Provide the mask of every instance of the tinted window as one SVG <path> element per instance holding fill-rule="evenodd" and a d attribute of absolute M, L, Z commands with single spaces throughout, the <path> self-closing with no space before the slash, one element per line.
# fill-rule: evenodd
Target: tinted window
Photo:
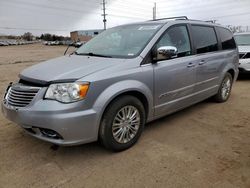
<path fill-rule="evenodd" d="M 192 26 L 192 28 L 194 40 L 196 46 L 197 54 L 210 52 L 217 51 L 218 49 L 218 44 L 214 28 L 213 27 L 199 26 Z"/>
<path fill-rule="evenodd" d="M 167 30 L 167 32 L 165 33 L 157 44 L 157 48 L 164 46 L 173 46 L 177 48 L 178 50 L 178 52 L 177 57 L 181 57 L 186 56 L 191 54 L 191 50 L 189 37 L 188 33 L 187 28 L 186 26 L 174 26 Z"/>
<path fill-rule="evenodd" d="M 235 49 L 236 47 L 236 45 L 232 34 L 229 30 L 222 28 L 218 28 L 219 33 L 222 44 L 222 49 L 224 50 L 231 49 Z"/>

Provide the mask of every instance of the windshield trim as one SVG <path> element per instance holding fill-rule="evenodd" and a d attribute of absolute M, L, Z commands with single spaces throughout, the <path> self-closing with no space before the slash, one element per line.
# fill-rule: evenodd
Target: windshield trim
<path fill-rule="evenodd" d="M 74 53 L 76 55 L 78 55 L 82 56 L 80 55 L 85 56 L 89 56 L 100 57 L 109 58 L 113 58 L 113 56 L 106 55 L 93 53 L 94 52 L 84 53 L 78 53 L 76 50 Z"/>

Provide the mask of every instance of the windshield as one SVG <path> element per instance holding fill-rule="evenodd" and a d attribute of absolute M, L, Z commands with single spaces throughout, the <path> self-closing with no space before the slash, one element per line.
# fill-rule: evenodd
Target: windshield
<path fill-rule="evenodd" d="M 138 25 L 128 25 L 115 27 L 104 31 L 79 48 L 76 52 L 77 55 L 97 55 L 105 57 L 131 58 L 132 57 L 138 56 L 157 31 L 159 30 L 161 25 L 157 24 L 142 24 Z"/>
<path fill-rule="evenodd" d="M 250 45 L 250 35 L 236 35 L 235 38 L 237 44 L 240 45 Z"/>

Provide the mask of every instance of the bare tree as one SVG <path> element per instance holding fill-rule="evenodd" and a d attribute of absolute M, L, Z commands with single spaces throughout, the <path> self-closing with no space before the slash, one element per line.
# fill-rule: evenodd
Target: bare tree
<path fill-rule="evenodd" d="M 32 33 L 28 32 L 27 32 L 23 34 L 22 38 L 28 41 L 32 41 L 33 40 L 33 36 Z"/>

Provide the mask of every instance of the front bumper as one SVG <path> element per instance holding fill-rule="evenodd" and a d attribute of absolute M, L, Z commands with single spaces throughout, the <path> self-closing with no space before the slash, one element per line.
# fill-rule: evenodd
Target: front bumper
<path fill-rule="evenodd" d="M 74 102 L 76 103 L 66 104 L 60 103 L 56 101 L 40 99 L 31 105 L 23 108 L 17 108 L 10 106 L 3 100 L 1 107 L 3 113 L 6 118 L 14 122 L 19 125 L 23 128 L 31 135 L 42 140 L 50 142 L 55 144 L 62 145 L 76 145 L 96 141 L 98 137 L 98 117 L 96 112 L 92 109 L 87 109 L 83 110 L 81 105 L 84 105 L 84 101 Z M 61 137 L 51 137 L 51 135 L 44 134 L 44 130 L 48 130 L 46 129 L 56 132 Z"/>
<path fill-rule="evenodd" d="M 247 59 L 240 59 L 239 62 L 240 63 L 239 68 L 239 72 L 242 73 L 250 73 L 250 59 L 249 58 Z"/>

